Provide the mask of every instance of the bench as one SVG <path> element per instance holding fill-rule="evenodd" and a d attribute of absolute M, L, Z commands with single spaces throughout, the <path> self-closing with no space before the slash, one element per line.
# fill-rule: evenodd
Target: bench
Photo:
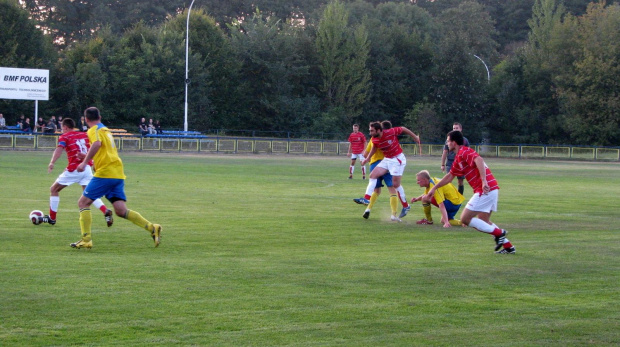
<path fill-rule="evenodd" d="M 161 135 L 200 135 L 202 134 L 198 131 L 187 131 L 169 130 L 163 130 Z"/>
<path fill-rule="evenodd" d="M 148 134 L 143 137 L 147 138 L 208 138 L 208 137 L 204 135 L 200 135 L 200 133 L 198 132 L 192 132 L 198 134 Z"/>

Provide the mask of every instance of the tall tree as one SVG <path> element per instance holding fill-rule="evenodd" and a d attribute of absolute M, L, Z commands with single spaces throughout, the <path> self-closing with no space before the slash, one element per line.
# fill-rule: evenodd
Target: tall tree
<path fill-rule="evenodd" d="M 323 80 L 322 91 L 328 108 L 341 108 L 346 114 L 345 122 L 350 122 L 361 114 L 363 106 L 367 100 L 370 84 L 370 74 L 366 66 L 369 55 L 369 44 L 367 30 L 362 24 L 352 29 L 348 24 L 348 13 L 343 3 L 337 0 L 330 3 L 326 8 L 318 27 L 316 44 Z"/>
<path fill-rule="evenodd" d="M 0 0 L 0 66 L 6 67 L 50 69 L 50 76 L 53 76 L 53 66 L 57 56 L 51 44 L 51 38 L 47 36 L 36 27 L 36 23 L 28 18 L 28 12 L 18 6 L 17 1 L 9 0 Z M 33 109 L 32 102 L 15 100 L 0 100 L 0 108 L 10 124 L 16 120 L 20 113 L 31 114 Z M 45 112 L 48 103 L 41 103 L 40 113 Z"/>

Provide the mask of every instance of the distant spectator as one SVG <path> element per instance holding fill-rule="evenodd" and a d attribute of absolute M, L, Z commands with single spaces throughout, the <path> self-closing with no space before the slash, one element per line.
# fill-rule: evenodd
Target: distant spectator
<path fill-rule="evenodd" d="M 58 116 L 56 120 L 55 118 L 55 123 L 56 123 L 57 129 L 62 129 L 62 122 L 63 118 L 62 116 Z M 54 118 L 56 117 L 52 116 Z"/>
<path fill-rule="evenodd" d="M 149 119 L 149 122 L 147 127 L 148 131 L 148 134 L 156 134 L 157 132 L 155 126 L 154 122 L 153 124 L 153 119 Z"/>
<path fill-rule="evenodd" d="M 6 129 L 6 121 L 2 113 L 0 113 L 0 129 Z"/>
<path fill-rule="evenodd" d="M 140 123 L 138 124 L 139 130 L 142 136 L 144 136 L 148 134 L 149 133 L 145 118 L 143 117 L 142 116 Z"/>
<path fill-rule="evenodd" d="M 21 128 L 23 132 L 32 133 L 33 130 L 30 123 L 30 118 L 25 118 L 25 119 L 22 125 L 22 128 Z"/>
<path fill-rule="evenodd" d="M 46 123 L 43 117 L 39 117 L 36 123 L 34 131 L 37 132 L 44 132 L 46 125 Z"/>
<path fill-rule="evenodd" d="M 16 125 L 21 129 L 23 128 L 23 124 L 25 121 L 25 116 L 22 114 L 21 114 L 18 120 Z"/>
<path fill-rule="evenodd" d="M 155 123 L 155 129 L 157 134 L 162 134 L 163 132 L 161 126 L 161 124 L 159 120 L 156 120 Z"/>
<path fill-rule="evenodd" d="M 85 119 L 83 115 L 80 119 L 78 126 L 80 132 L 86 132 L 88 129 Z"/>
<path fill-rule="evenodd" d="M 52 116 L 46 126 L 44 130 L 44 133 L 50 134 L 54 134 L 56 132 L 57 128 L 56 122 L 54 118 L 54 116 Z"/>

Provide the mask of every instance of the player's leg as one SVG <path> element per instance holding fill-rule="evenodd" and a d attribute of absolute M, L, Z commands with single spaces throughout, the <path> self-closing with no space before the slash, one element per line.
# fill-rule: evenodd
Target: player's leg
<path fill-rule="evenodd" d="M 52 225 L 56 223 L 58 209 L 60 200 L 59 196 L 59 192 L 64 189 L 67 185 L 60 184 L 57 179 L 50 188 L 49 211 L 49 215 L 43 217 L 43 222 L 46 222 Z"/>
<path fill-rule="evenodd" d="M 351 160 L 349 171 L 349 179 L 352 179 L 353 177 L 354 170 L 355 166 L 356 156 L 357 155 L 353 154 L 352 153 Z"/>
<path fill-rule="evenodd" d="M 90 205 L 92 204 L 93 200 L 83 195 L 82 195 L 78 201 L 78 206 L 80 210 L 80 214 L 79 221 L 81 232 L 81 239 L 78 241 L 69 245 L 74 248 L 92 248 L 92 233 L 91 229 L 92 225 L 92 217 L 90 209 Z"/>
<path fill-rule="evenodd" d="M 461 215 L 461 223 L 474 228 L 477 230 L 494 236 L 496 245 L 496 251 L 503 247 L 504 249 L 499 253 L 515 253 L 515 248 L 506 237 L 507 231 L 498 227 L 490 221 L 490 216 L 493 211 L 497 210 L 498 190 L 494 190 L 485 195 L 474 194 L 468 203 Z"/>
<path fill-rule="evenodd" d="M 462 226 L 462 224 L 460 220 L 455 218 L 456 215 L 461 206 L 459 203 L 459 205 L 455 205 L 451 203 L 452 202 L 446 200 L 445 202 L 444 200 L 444 205 L 446 208 L 448 218 L 450 225 L 455 226 Z"/>
<path fill-rule="evenodd" d="M 399 199 L 403 207 L 399 216 L 400 219 L 406 216 L 410 209 L 410 207 L 407 201 L 404 189 L 401 184 L 402 177 L 402 173 L 404 172 L 405 165 L 406 163 L 400 165 L 398 170 L 390 170 L 390 173 L 392 176 L 393 187 L 397 190 Z"/>
<path fill-rule="evenodd" d="M 362 154 L 358 154 L 358 158 L 360 159 L 361 171 L 362 171 L 363 179 L 367 178 L 366 177 L 366 167 L 362 163 L 365 159 Z"/>
<path fill-rule="evenodd" d="M 378 178 L 384 175 L 388 171 L 386 166 L 384 164 L 386 160 L 383 160 L 372 170 L 365 194 L 363 198 L 353 199 L 356 203 L 361 204 L 368 205 L 372 193 L 376 187 L 377 182 Z"/>
<path fill-rule="evenodd" d="M 152 223 L 143 217 L 139 212 L 131 210 L 126 207 L 126 197 L 124 191 L 124 180 L 118 179 L 116 183 L 109 193 L 105 196 L 112 202 L 116 215 L 120 217 L 129 220 L 134 224 L 150 232 L 155 244 L 155 247 L 158 247 L 161 239 L 161 233 L 162 229 L 161 225 Z"/>

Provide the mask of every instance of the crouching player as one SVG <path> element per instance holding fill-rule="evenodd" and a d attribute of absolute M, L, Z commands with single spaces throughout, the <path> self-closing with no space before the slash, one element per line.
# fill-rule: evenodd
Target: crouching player
<path fill-rule="evenodd" d="M 451 184 L 447 184 L 440 188 L 438 188 L 432 196 L 428 195 L 429 190 L 440 180 L 431 176 L 427 170 L 423 170 L 416 174 L 418 186 L 425 188 L 425 192 L 421 196 L 412 198 L 411 202 L 422 201 L 424 213 L 426 218 L 416 222 L 416 224 L 433 224 L 431 212 L 431 204 L 439 208 L 441 212 L 441 222 L 444 228 L 448 228 L 452 226 L 461 226 L 461 221 L 454 218 L 465 199 L 463 195 Z"/>

